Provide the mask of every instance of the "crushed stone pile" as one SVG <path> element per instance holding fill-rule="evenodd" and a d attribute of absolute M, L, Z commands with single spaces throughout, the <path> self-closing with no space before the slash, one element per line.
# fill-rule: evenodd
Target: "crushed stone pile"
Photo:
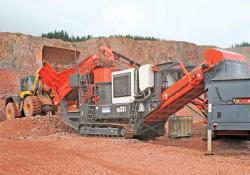
<path fill-rule="evenodd" d="M 37 115 L 39 116 L 32 117 L 32 126 L 33 124 L 32 133 L 34 135 L 41 136 L 46 135 L 59 134 L 66 133 L 64 134 L 71 133 L 75 133 L 75 131 L 70 127 L 61 121 L 61 117 L 57 115 L 43 116 Z"/>
<path fill-rule="evenodd" d="M 0 138 L 17 139 L 30 138 L 35 138 L 43 136 L 58 135 L 63 135 L 74 134 L 75 132 L 74 130 L 65 124 L 61 121 L 61 117 L 56 115 L 44 116 L 38 116 L 40 115 L 33 117 L 28 117 L 18 118 L 10 120 L 7 120 L 0 122 Z"/>
<path fill-rule="evenodd" d="M 57 72 L 61 72 L 68 69 L 73 67 L 75 65 L 71 64 L 66 64 L 66 65 L 55 63 L 49 63 L 56 71 Z"/>

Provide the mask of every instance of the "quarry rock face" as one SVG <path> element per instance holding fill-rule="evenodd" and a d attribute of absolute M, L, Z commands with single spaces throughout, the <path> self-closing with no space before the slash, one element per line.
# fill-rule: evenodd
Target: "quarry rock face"
<path fill-rule="evenodd" d="M 35 71 L 38 67 L 42 66 L 42 58 L 43 46 L 46 46 L 68 48 L 72 49 L 71 43 L 62 42 L 61 40 L 56 40 L 52 39 L 52 40 L 44 38 L 31 36 L 27 35 L 10 33 L 0 33 L 0 62 L 1 62 L 0 66 L 3 68 L 8 68 L 13 69 L 20 72 L 27 73 L 31 73 L 30 71 Z"/>
<path fill-rule="evenodd" d="M 24 74 L 28 73 L 30 74 L 42 65 L 43 60 L 49 59 L 50 62 L 54 60 L 63 64 L 67 64 L 75 60 L 66 57 L 72 57 L 73 51 L 76 48 L 80 53 L 80 60 L 91 54 L 98 52 L 99 47 L 103 45 L 110 47 L 115 51 L 133 59 L 141 63 L 151 63 L 156 64 L 174 60 L 179 60 L 191 63 L 199 63 L 201 58 L 200 47 L 194 44 L 186 42 L 170 41 L 141 41 L 123 38 L 100 38 L 102 39 L 93 38 L 89 40 L 81 42 L 65 42 L 61 40 L 30 36 L 31 35 L 25 35 L 18 33 L 0 33 L 0 68 L 12 69 L 16 71 L 21 72 Z M 61 54 L 55 50 L 48 49 L 51 47 L 56 47 L 65 50 L 65 53 Z M 53 58 L 46 58 L 47 54 L 43 52 L 45 48 L 47 53 L 54 53 Z M 71 50 L 71 53 L 66 54 L 67 50 Z"/>
<path fill-rule="evenodd" d="M 199 51 L 199 46 L 191 43 L 186 42 L 170 41 L 141 41 L 123 38 L 113 38 L 93 39 L 95 38 L 82 42 L 77 43 L 78 49 L 80 49 L 83 56 L 87 55 L 89 53 L 93 53 L 93 51 L 97 51 L 100 46 L 105 45 L 111 48 L 115 51 L 119 53 L 135 60 L 140 63 L 150 63 L 157 64 L 174 60 L 179 60 L 191 63 L 198 63 L 200 58 Z"/>
<path fill-rule="evenodd" d="M 140 62 L 160 63 L 176 59 L 198 63 L 200 56 L 199 50 L 200 52 L 199 46 L 191 43 L 186 42 L 172 41 L 145 41 L 135 40 L 123 38 L 100 38 L 102 39 L 93 38 L 86 41 L 80 42 L 65 42 L 61 40 L 53 39 L 49 39 L 45 38 L 13 33 L 0 33 L 0 62 L 4 61 L 6 59 L 11 60 L 20 69 L 29 68 L 31 69 L 41 64 L 42 55 L 42 51 L 44 46 L 48 46 L 61 48 L 74 50 L 75 46 L 81 53 L 81 57 L 85 57 L 92 53 L 97 52 L 99 47 L 103 45 L 110 47 L 115 51 L 125 55 L 134 59 Z M 31 60 L 30 64 L 24 64 Z"/>

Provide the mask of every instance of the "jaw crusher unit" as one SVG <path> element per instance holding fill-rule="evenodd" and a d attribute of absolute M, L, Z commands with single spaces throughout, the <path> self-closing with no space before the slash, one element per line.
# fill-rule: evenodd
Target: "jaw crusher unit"
<path fill-rule="evenodd" d="M 241 64 L 245 63 L 245 59 L 241 55 L 216 49 L 209 49 L 205 54 L 205 58 L 204 62 L 195 68 L 191 66 L 187 67 L 180 62 L 173 62 L 157 65 L 153 65 L 149 64 L 141 65 L 122 55 L 117 53 L 106 47 L 101 47 L 101 54 L 95 54 L 86 58 L 75 68 L 70 69 L 60 73 L 55 72 L 52 67 L 47 64 L 44 65 L 39 74 L 43 83 L 47 85 L 52 91 L 54 95 L 54 105 L 60 105 L 60 110 L 63 121 L 78 131 L 81 135 L 91 135 L 114 136 L 143 139 L 154 138 L 165 134 L 165 124 L 169 117 L 175 113 L 207 91 L 205 84 L 205 78 L 207 77 L 206 81 L 209 82 L 209 77 L 205 75 L 212 72 L 222 63 L 228 60 Z"/>

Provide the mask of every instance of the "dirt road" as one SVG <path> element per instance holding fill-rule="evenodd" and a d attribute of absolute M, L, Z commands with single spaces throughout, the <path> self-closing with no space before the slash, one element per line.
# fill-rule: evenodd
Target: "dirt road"
<path fill-rule="evenodd" d="M 150 174 L 178 174 L 182 175 L 189 174 L 223 174 L 227 175 L 232 174 L 250 174 L 250 159 L 249 155 L 242 154 L 238 154 L 226 156 L 220 155 L 208 156 L 204 156 L 202 151 L 194 149 L 177 146 L 172 146 L 161 144 L 157 144 L 154 142 L 143 142 L 136 140 L 130 140 L 106 138 L 86 138 L 78 136 L 71 135 L 67 136 L 55 136 L 43 137 L 36 139 L 23 139 L 19 140 L 9 139 L 0 139 L 0 174 L 89 174 L 127 174 L 131 175 Z"/>

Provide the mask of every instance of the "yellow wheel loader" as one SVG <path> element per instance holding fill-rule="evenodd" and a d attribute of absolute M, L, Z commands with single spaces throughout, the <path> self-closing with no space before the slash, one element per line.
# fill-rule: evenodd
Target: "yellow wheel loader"
<path fill-rule="evenodd" d="M 56 110 L 56 109 L 52 102 L 52 97 L 50 91 L 46 90 L 46 89 L 42 83 L 40 82 L 38 73 L 40 69 L 34 74 L 36 75 L 32 76 L 28 76 L 22 79 L 20 85 L 20 91 L 19 93 L 14 95 L 7 98 L 5 103 L 6 107 L 6 118 L 9 119 L 21 117 L 27 117 L 44 114 L 48 114 L 49 113 L 54 114 Z"/>

